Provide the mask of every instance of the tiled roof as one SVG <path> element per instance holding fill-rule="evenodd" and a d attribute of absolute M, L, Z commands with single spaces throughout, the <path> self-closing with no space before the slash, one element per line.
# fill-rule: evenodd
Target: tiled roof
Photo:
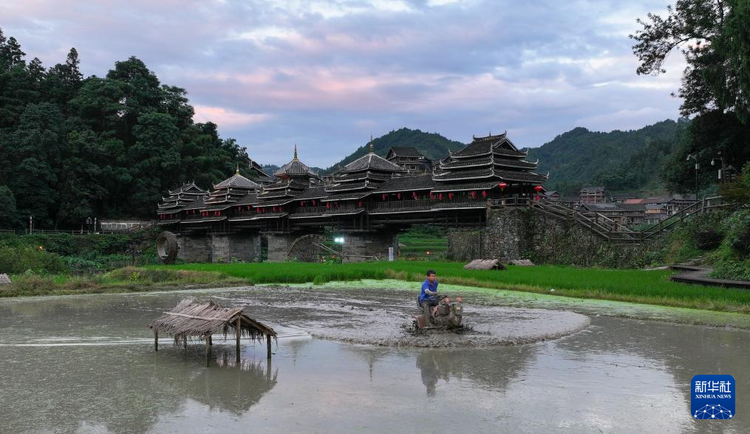
<path fill-rule="evenodd" d="M 418 151 L 415 147 L 397 146 L 392 146 L 388 152 L 389 156 L 392 152 L 394 156 L 412 157 L 423 157 L 423 154 Z"/>
<path fill-rule="evenodd" d="M 318 199 L 324 198 L 328 196 L 328 193 L 325 192 L 325 188 L 321 186 L 317 186 L 315 187 L 311 187 L 306 190 L 294 198 L 295 200 Z"/>
<path fill-rule="evenodd" d="M 349 182 L 325 187 L 325 191 L 330 193 L 332 192 L 336 192 L 354 190 L 358 190 L 367 188 L 372 189 L 376 188 L 378 184 L 368 182 L 366 179 L 365 181 L 355 182 Z"/>
<path fill-rule="evenodd" d="M 243 176 L 236 172 L 236 174 L 214 186 L 214 189 L 218 190 L 219 189 L 235 188 L 242 189 L 257 189 L 261 187 L 256 183 Z"/>
<path fill-rule="evenodd" d="M 184 208 L 183 210 L 191 210 L 200 209 L 204 207 L 204 197 L 206 196 L 198 196 L 194 202 Z"/>
<path fill-rule="evenodd" d="M 433 189 L 435 185 L 431 175 L 420 175 L 418 176 L 413 176 L 393 178 L 380 185 L 375 192 L 380 193 L 384 193 L 404 191 L 423 190 Z"/>
<path fill-rule="evenodd" d="M 384 172 L 401 172 L 402 168 L 396 164 L 389 161 L 373 153 L 369 153 L 346 165 L 340 172 L 343 173 L 348 173 L 369 170 Z"/>
<path fill-rule="evenodd" d="M 487 181 L 485 182 L 459 183 L 439 183 L 432 191 L 433 193 L 450 192 L 461 191 L 484 190 L 489 190 L 494 188 L 498 188 L 498 181 Z"/>
<path fill-rule="evenodd" d="M 317 173 L 308 166 L 298 160 L 297 156 L 296 147 L 295 148 L 295 155 L 292 161 L 288 162 L 275 172 L 274 175 L 278 177 L 295 176 L 305 176 L 318 177 Z"/>
<path fill-rule="evenodd" d="M 338 194 L 331 194 L 325 198 L 320 199 L 322 202 L 326 202 L 344 200 L 359 200 L 371 194 L 373 192 L 368 190 L 369 191 L 357 192 L 345 192 Z"/>
<path fill-rule="evenodd" d="M 176 195 L 180 193 L 189 193 L 193 194 L 194 193 L 201 194 L 206 192 L 199 187 L 193 182 L 190 183 L 187 183 L 183 185 L 176 190 L 172 191 L 168 191 L 170 195 Z"/>
<path fill-rule="evenodd" d="M 545 182 L 547 177 L 531 172 L 499 170 L 492 168 L 478 170 L 466 171 L 458 171 L 445 173 L 434 177 L 435 181 L 454 180 L 465 179 L 469 180 L 474 179 L 478 181 L 487 178 L 496 177 L 505 180 L 527 182 Z"/>
<path fill-rule="evenodd" d="M 494 163 L 497 166 L 502 166 L 535 169 L 538 163 L 526 161 L 521 159 L 497 158 L 492 158 L 488 155 L 475 158 L 456 160 L 452 160 L 441 164 L 441 169 L 448 170 L 465 167 L 478 166 L 487 166 Z"/>

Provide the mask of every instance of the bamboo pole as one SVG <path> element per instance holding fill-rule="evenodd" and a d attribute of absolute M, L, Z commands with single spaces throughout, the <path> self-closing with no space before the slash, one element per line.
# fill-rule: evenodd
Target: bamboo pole
<path fill-rule="evenodd" d="M 206 364 L 206 368 L 210 366 L 210 347 L 208 343 L 208 338 L 206 338 L 205 343 Z"/>
<path fill-rule="evenodd" d="M 159 352 L 158 351 L 158 331 L 155 327 L 154 330 L 154 341 L 155 351 Z"/>
<path fill-rule="evenodd" d="M 238 317 L 238 318 L 236 322 L 236 361 L 239 365 L 240 359 L 240 350 L 241 328 L 241 317 Z"/>
<path fill-rule="evenodd" d="M 272 355 L 271 348 L 271 335 L 266 335 L 267 341 L 267 357 L 270 361 Z"/>

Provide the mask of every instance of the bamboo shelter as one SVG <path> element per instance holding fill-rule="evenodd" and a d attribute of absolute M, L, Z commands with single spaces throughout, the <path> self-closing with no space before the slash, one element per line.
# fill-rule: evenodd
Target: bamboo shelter
<path fill-rule="evenodd" d="M 267 345 L 267 357 L 271 360 L 271 339 L 277 339 L 277 334 L 273 329 L 251 318 L 244 313 L 242 307 L 226 308 L 212 301 L 204 303 L 199 303 L 189 299 L 184 299 L 175 308 L 152 321 L 149 326 L 154 332 L 154 341 L 155 351 L 158 351 L 158 340 L 160 331 L 173 336 L 175 345 L 182 345 L 186 348 L 188 339 L 197 338 L 205 342 L 206 352 L 206 367 L 210 362 L 210 348 L 212 344 L 212 335 L 220 333 L 226 336 L 232 334 L 236 337 L 236 361 L 240 363 L 240 341 L 242 336 L 248 337 L 253 341 L 263 342 L 264 337 Z"/>

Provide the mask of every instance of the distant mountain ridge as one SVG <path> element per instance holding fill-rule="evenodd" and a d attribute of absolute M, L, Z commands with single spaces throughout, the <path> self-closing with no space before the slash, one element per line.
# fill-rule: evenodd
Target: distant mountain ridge
<path fill-rule="evenodd" d="M 424 132 L 418 129 L 414 130 L 407 128 L 400 128 L 402 129 L 392 131 L 383 136 L 373 139 L 373 149 L 374 153 L 384 157 L 392 146 L 407 146 L 414 147 L 429 159 L 434 160 L 446 157 L 450 151 L 455 151 L 465 147 L 465 144 L 448 139 L 437 133 L 430 133 Z M 369 152 L 369 142 L 358 148 L 351 154 L 332 166 L 324 170 L 322 174 L 327 174 L 332 173 L 344 166 Z"/>
<path fill-rule="evenodd" d="M 552 140 L 536 148 L 525 148 L 528 153 L 527 161 L 539 160 L 537 173 L 544 174 L 549 172 L 550 178 L 545 185 L 547 189 L 559 191 L 564 195 L 577 195 L 581 187 L 587 185 L 603 185 L 611 192 L 653 193 L 664 191 L 660 175 L 667 159 L 674 151 L 679 138 L 690 122 L 686 120 L 665 120 L 636 130 L 603 132 L 592 131 L 582 127 L 578 127 L 557 136 Z M 467 145 L 448 139 L 437 133 L 428 133 L 417 129 L 401 128 L 373 140 L 374 153 L 384 157 L 392 146 L 413 146 L 431 160 L 441 159 L 449 155 L 449 151 L 458 151 Z M 330 174 L 369 152 L 368 142 L 337 163 L 326 169 L 313 168 L 323 175 Z M 275 165 L 263 165 L 264 170 L 271 175 L 279 168 Z"/>
<path fill-rule="evenodd" d="M 666 120 L 635 130 L 624 131 L 616 130 L 607 133 L 593 131 L 580 127 L 559 135 L 552 140 L 537 148 L 527 148 L 529 161 L 539 159 L 538 173 L 550 173 L 550 179 L 545 185 L 548 190 L 556 190 L 565 195 L 575 195 L 582 186 L 595 184 L 604 186 L 611 191 L 651 192 L 662 191 L 663 187 L 660 175 L 668 156 L 674 151 L 678 138 L 690 122 L 686 120 Z"/>

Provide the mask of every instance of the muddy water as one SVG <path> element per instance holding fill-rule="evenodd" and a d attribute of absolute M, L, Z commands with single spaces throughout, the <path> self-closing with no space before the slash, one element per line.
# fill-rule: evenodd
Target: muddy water
<path fill-rule="evenodd" d="M 476 334 L 427 337 L 432 348 L 416 348 L 400 327 L 415 311 L 411 294 L 400 291 L 254 288 L 236 290 L 0 300 L 0 432 L 162 433 L 167 432 L 309 432 L 332 433 L 369 432 L 614 432 L 694 433 L 705 432 L 750 433 L 750 332 L 745 331 L 610 317 L 540 309 L 465 303 L 466 321 L 475 326 Z M 266 362 L 264 345 L 243 344 L 242 361 L 237 367 L 232 343 L 215 336 L 211 369 L 203 366 L 204 347 L 198 343 L 184 350 L 162 341 L 157 354 L 146 323 L 187 296 L 245 305 L 251 315 L 274 324 L 281 335 L 271 364 Z M 737 382 L 737 417 L 730 421 L 696 421 L 690 418 L 690 379 L 694 374 L 733 374 Z"/>

